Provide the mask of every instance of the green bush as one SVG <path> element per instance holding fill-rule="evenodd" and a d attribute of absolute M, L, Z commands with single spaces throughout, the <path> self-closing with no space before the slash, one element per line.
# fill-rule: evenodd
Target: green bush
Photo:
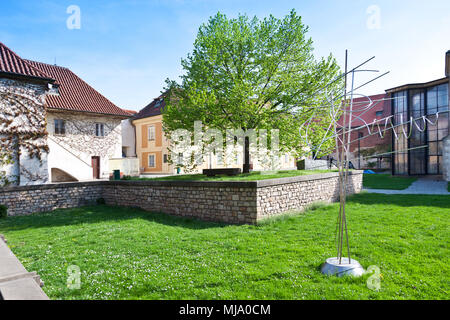
<path fill-rule="evenodd" d="M 305 164 L 305 160 L 300 160 L 298 161 L 297 162 L 297 170 L 305 170 L 306 166 Z"/>
<path fill-rule="evenodd" d="M 0 219 L 2 218 L 6 218 L 7 216 L 7 210 L 8 208 L 4 205 L 0 205 Z"/>

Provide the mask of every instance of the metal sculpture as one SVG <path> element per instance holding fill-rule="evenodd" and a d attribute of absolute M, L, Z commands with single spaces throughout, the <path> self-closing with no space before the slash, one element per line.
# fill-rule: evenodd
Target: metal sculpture
<path fill-rule="evenodd" d="M 363 267 L 351 255 L 348 232 L 346 203 L 349 181 L 350 164 L 351 160 L 350 149 L 351 144 L 374 135 L 379 135 L 382 139 L 387 131 L 392 130 L 394 139 L 399 139 L 399 135 L 395 129 L 401 126 L 401 134 L 409 140 L 414 125 L 420 132 L 426 131 L 427 125 L 435 125 L 439 117 L 439 111 L 435 116 L 434 122 L 424 116 L 417 118 L 404 119 L 400 116 L 400 122 L 395 124 L 394 115 L 368 123 L 361 116 L 380 103 L 392 99 L 386 98 L 378 100 L 373 100 L 368 96 L 356 93 L 358 90 L 388 74 L 388 71 L 358 86 L 356 84 L 356 74 L 362 72 L 367 73 L 380 71 L 376 70 L 361 69 L 376 57 L 371 58 L 354 68 L 348 71 L 348 54 L 346 50 L 345 59 L 345 72 L 317 92 L 325 95 L 326 104 L 320 108 L 326 108 L 332 120 L 329 124 L 325 134 L 319 144 L 314 146 L 310 137 L 314 134 L 311 124 L 317 121 L 315 112 L 304 122 L 300 129 L 301 138 L 313 155 L 314 160 L 318 154 L 330 154 L 335 152 L 337 157 L 337 166 L 339 173 L 339 198 L 340 202 L 338 218 L 336 225 L 335 237 L 337 256 L 326 260 L 321 270 L 324 274 L 341 276 L 346 275 L 361 276 L 364 272 Z M 329 86 L 337 81 L 343 81 L 344 84 L 340 90 L 332 92 L 327 91 Z M 362 129 L 367 129 L 368 135 L 352 140 L 352 133 Z M 424 146 L 373 155 L 369 158 L 428 147 Z M 330 139 L 334 139 L 334 147 L 329 150 L 324 150 L 324 146 Z M 363 122 L 363 126 L 355 128 L 351 125 L 357 120 Z M 367 98 L 365 102 L 355 102 L 355 97 Z M 347 85 L 349 76 L 351 83 L 350 89 Z"/>

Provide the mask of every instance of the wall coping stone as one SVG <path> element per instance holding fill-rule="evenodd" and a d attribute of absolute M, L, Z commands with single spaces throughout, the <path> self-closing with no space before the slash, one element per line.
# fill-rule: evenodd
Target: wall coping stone
<path fill-rule="evenodd" d="M 262 180 L 257 181 L 257 186 L 258 188 L 274 186 L 278 185 L 295 183 L 299 182 L 308 181 L 320 180 L 327 179 L 335 177 L 339 177 L 339 172 L 328 172 L 330 173 L 325 173 L 310 175 L 306 175 L 274 179 Z M 362 175 L 364 171 L 360 170 L 352 170 L 354 171 L 349 171 L 349 175 Z"/>
<path fill-rule="evenodd" d="M 9 186 L 0 188 L 0 193 L 11 192 L 40 190 L 53 189 L 72 187 L 76 187 L 97 186 L 102 186 L 109 181 L 103 180 L 98 181 L 75 182 L 60 183 L 46 184 L 35 185 L 23 186 Z"/>
<path fill-rule="evenodd" d="M 300 182 L 327 179 L 340 176 L 338 172 L 331 172 L 319 174 L 306 175 L 282 178 L 253 181 L 190 181 L 186 180 L 180 181 L 148 180 L 129 180 L 109 181 L 105 180 L 81 182 L 74 182 L 50 184 L 8 187 L 0 188 L 0 193 L 11 192 L 53 189 L 72 187 L 105 186 L 133 186 L 186 187 L 198 187 L 221 188 L 260 188 L 286 184 L 290 184 Z M 354 170 L 349 172 L 350 175 L 359 175 L 363 174 L 363 170 Z"/>

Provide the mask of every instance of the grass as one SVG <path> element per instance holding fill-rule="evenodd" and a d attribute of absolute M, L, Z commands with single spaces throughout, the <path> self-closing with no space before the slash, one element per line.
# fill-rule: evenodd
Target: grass
<path fill-rule="evenodd" d="M 393 176 L 389 174 L 364 174 L 363 183 L 364 188 L 374 189 L 397 190 L 404 190 L 408 188 L 413 182 L 417 181 L 417 177 L 411 177 Z"/>
<path fill-rule="evenodd" d="M 369 274 L 361 278 L 340 278 L 323 276 L 318 270 L 326 258 L 335 256 L 334 237 L 338 205 L 315 205 L 306 213 L 268 221 L 256 226 L 229 226 L 146 212 L 137 209 L 100 206 L 61 210 L 24 217 L 11 217 L 0 221 L 0 233 L 5 234 L 11 248 L 29 271 L 37 271 L 45 282 L 44 290 L 51 299 L 365 299 L 449 299 L 449 246 L 450 200 L 448 196 L 424 196 L 361 194 L 350 198 L 348 202 L 348 214 L 352 255 L 366 268 L 374 264 L 382 270 L 381 291 L 372 291 L 365 286 Z M 81 290 L 70 290 L 66 287 L 67 269 L 71 265 L 78 265 L 82 273 Z"/>
<path fill-rule="evenodd" d="M 234 176 L 219 175 L 212 177 L 208 177 L 204 175 L 200 174 L 195 174 L 177 175 L 164 177 L 154 178 L 145 178 L 129 177 L 126 179 L 133 180 L 145 180 L 168 181 L 253 181 L 270 179 L 290 177 L 316 174 L 332 172 L 337 172 L 337 170 L 286 170 L 284 171 L 255 171 L 248 174 L 241 174 Z"/>

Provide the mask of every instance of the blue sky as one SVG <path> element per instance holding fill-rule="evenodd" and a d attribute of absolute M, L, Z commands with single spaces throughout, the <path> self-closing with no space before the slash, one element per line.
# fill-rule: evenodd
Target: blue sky
<path fill-rule="evenodd" d="M 349 49 L 350 65 L 354 66 L 373 55 L 377 58 L 369 67 L 392 73 L 367 87 L 363 93 L 374 94 L 405 83 L 430 81 L 444 76 L 444 54 L 450 47 L 450 0 L 415 1 L 337 0 L 298 1 L 272 0 L 132 0 L 125 1 L 81 0 L 1 0 L 0 5 L 0 40 L 22 57 L 43 62 L 61 65 L 69 68 L 121 108 L 139 110 L 160 94 L 166 78 L 177 79 L 181 73 L 180 60 L 190 52 L 199 26 L 219 10 L 232 18 L 241 13 L 262 18 L 271 14 L 277 17 L 284 17 L 294 7 L 310 28 L 309 36 L 313 38 L 316 56 L 327 56 L 331 51 L 342 65 L 345 49 Z M 81 29 L 69 30 L 65 23 L 70 15 L 65 12 L 70 5 L 78 5 L 81 10 Z M 374 5 L 380 10 L 379 28 L 369 28 L 366 21 L 373 21 L 374 11 L 367 13 L 368 8 Z M 361 76 L 358 80 L 362 83 L 368 76 Z"/>

